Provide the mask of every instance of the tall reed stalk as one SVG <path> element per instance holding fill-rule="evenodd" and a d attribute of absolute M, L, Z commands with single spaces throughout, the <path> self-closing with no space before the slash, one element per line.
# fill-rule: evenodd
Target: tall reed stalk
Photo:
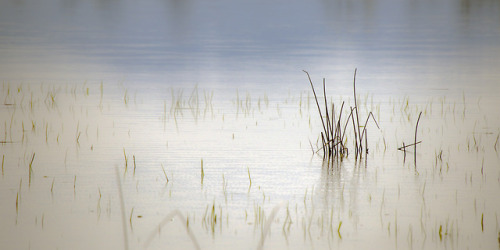
<path fill-rule="evenodd" d="M 353 143 L 355 148 L 354 151 L 356 159 L 362 159 L 364 155 L 368 154 L 367 135 L 366 127 L 370 118 L 370 116 L 379 130 L 380 128 L 371 111 L 369 113 L 365 121 L 364 125 L 361 125 L 359 116 L 356 93 L 356 69 L 354 73 L 353 87 L 354 93 L 354 107 L 350 107 L 350 111 L 346 120 L 342 121 L 342 115 L 344 107 L 344 102 L 342 102 L 338 115 L 335 111 L 335 104 L 332 102 L 329 106 L 327 98 L 325 78 L 323 81 L 324 116 L 320 106 L 318 97 L 315 90 L 314 85 L 308 72 L 304 70 L 308 77 L 318 110 L 322 125 L 323 130 L 320 134 L 322 145 L 316 152 L 322 151 L 324 160 L 342 160 L 348 156 L 349 151 L 347 145 L 346 129 L 350 122 L 352 126 L 354 137 Z M 331 112 L 330 114 L 329 107 L 330 106 Z M 364 142 L 364 147 L 363 144 L 363 138 Z"/>

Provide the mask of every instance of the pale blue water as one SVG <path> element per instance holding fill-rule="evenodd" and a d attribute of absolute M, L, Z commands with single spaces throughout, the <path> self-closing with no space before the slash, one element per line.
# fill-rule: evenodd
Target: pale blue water
<path fill-rule="evenodd" d="M 0 80 L 33 82 L 70 81 L 124 82 L 132 85 L 157 83 L 163 86 L 198 85 L 214 88 L 264 89 L 268 92 L 282 88 L 307 88 L 302 70 L 306 69 L 319 79 L 323 77 L 341 84 L 350 84 L 354 68 L 358 68 L 366 89 L 372 92 L 380 88 L 407 93 L 420 89 L 419 93 L 424 94 L 433 89 L 457 88 L 485 93 L 485 88 L 497 90 L 500 71 L 500 2 L 492 0 L 470 1 L 394 1 L 390 0 L 366 1 L 176 1 L 132 1 L 128 0 L 106 1 L 68 1 L 45 0 L 41 1 L 1 1 L 0 6 Z"/>

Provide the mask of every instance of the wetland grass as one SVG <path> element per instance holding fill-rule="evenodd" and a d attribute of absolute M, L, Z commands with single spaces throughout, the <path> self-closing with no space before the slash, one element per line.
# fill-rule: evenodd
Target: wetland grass
<path fill-rule="evenodd" d="M 343 239 L 342 238 L 340 231 L 342 225 L 342 221 L 339 221 L 339 223 L 337 231 L 339 238 L 339 239 Z"/>
<path fill-rule="evenodd" d="M 133 154 L 133 163 L 134 167 L 133 170 L 133 174 L 135 177 L 136 167 L 135 154 L 134 156 Z"/>
<path fill-rule="evenodd" d="M 18 215 L 19 211 L 19 192 L 18 190 L 16 197 L 16 203 L 15 201 L 16 209 L 16 216 Z"/>
<path fill-rule="evenodd" d="M 131 231 L 133 231 L 133 227 L 132 220 L 133 216 L 134 208 L 132 208 L 130 213 L 129 220 L 130 227 Z"/>
<path fill-rule="evenodd" d="M 165 170 L 163 164 L 161 164 L 162 170 L 164 174 L 166 181 L 167 185 L 169 183 L 169 179 Z"/>
<path fill-rule="evenodd" d="M 218 221 L 221 222 L 222 214 L 222 209 L 220 206 L 220 213 L 218 218 L 215 209 L 215 201 L 214 199 L 212 206 L 208 205 L 206 207 L 204 215 L 202 221 L 202 225 L 206 230 L 210 229 L 211 234 L 212 232 L 212 237 L 215 233 L 215 227 Z M 208 214 L 209 208 L 211 212 L 210 212 L 209 216 Z"/>
<path fill-rule="evenodd" d="M 76 195 L 76 183 L 77 177 L 75 174 L 74 179 L 74 184 L 73 182 L 74 192 L 73 191 L 74 194 L 74 198 Z"/>
<path fill-rule="evenodd" d="M 497 146 L 500 136 L 500 131 L 499 134 L 498 134 L 496 139 L 495 141 L 494 148 L 496 152 L 497 150 Z"/>
<path fill-rule="evenodd" d="M 222 194 L 220 189 L 221 172 L 217 173 L 215 169 L 212 169 L 210 172 L 214 172 L 218 178 L 215 185 L 210 180 L 205 188 L 203 183 L 204 179 L 203 159 L 200 161 L 200 179 L 201 179 L 202 190 L 197 192 L 202 192 L 209 195 L 212 193 L 212 187 L 216 185 L 217 187 L 217 199 L 221 199 L 215 203 L 215 197 L 213 205 L 210 202 L 205 213 L 205 217 L 201 214 L 202 220 L 201 227 L 199 221 L 200 221 L 197 213 L 203 213 L 203 205 L 200 210 L 196 210 L 193 213 L 196 214 L 196 218 L 191 215 L 191 212 L 188 212 L 184 209 L 173 211 L 170 209 L 165 211 L 167 215 L 162 221 L 162 216 L 157 217 L 157 219 L 147 228 L 153 231 L 150 238 L 147 238 L 149 232 L 147 229 L 145 237 L 142 238 L 142 235 L 139 237 L 141 226 L 136 218 L 141 218 L 142 215 L 139 215 L 139 210 L 133 208 L 139 206 L 138 204 L 141 201 L 127 200 L 128 208 L 125 210 L 123 194 L 127 189 L 125 186 L 126 175 L 119 176 L 119 171 L 122 171 L 123 165 L 119 165 L 117 168 L 118 187 L 120 189 L 120 201 L 110 198 L 106 208 L 106 202 L 104 200 L 107 200 L 106 193 L 101 194 L 101 189 L 99 188 L 98 200 L 97 201 L 97 209 L 95 210 L 99 219 L 101 215 L 101 205 L 103 212 L 106 211 L 109 218 L 120 216 L 118 211 L 112 213 L 111 208 L 113 207 L 110 202 L 120 202 L 122 207 L 122 216 L 126 216 L 123 222 L 124 243 L 116 242 L 119 248 L 123 243 L 125 246 L 120 248 L 134 248 L 135 243 L 142 247 L 144 243 L 146 247 L 151 244 L 155 247 L 184 246 L 194 244 L 194 248 L 199 249 L 200 247 L 194 235 L 200 233 L 200 237 L 208 239 L 204 233 L 208 235 L 212 233 L 212 241 L 200 241 L 203 247 L 217 246 L 216 244 L 224 240 L 233 233 L 233 227 L 235 236 L 237 234 L 240 236 L 243 234 L 243 238 L 247 236 L 245 231 L 240 228 L 252 225 L 254 228 L 254 237 L 250 238 L 251 248 L 255 247 L 259 249 L 264 248 L 264 244 L 268 244 L 268 248 L 270 245 L 276 246 L 279 241 L 285 239 L 287 245 L 290 243 L 293 248 L 294 244 L 297 243 L 297 240 L 300 240 L 301 228 L 304 230 L 304 244 L 307 242 L 309 247 L 324 248 L 325 243 L 319 240 L 325 240 L 321 238 L 323 236 L 324 229 L 328 234 L 328 246 L 335 241 L 340 247 L 350 247 L 353 241 L 359 241 L 366 231 L 362 226 L 359 231 L 359 238 L 352 230 L 358 230 L 358 224 L 360 220 L 362 222 L 366 217 L 356 214 L 365 211 L 353 209 L 348 211 L 346 210 L 344 212 L 342 207 L 335 205 L 323 207 L 323 205 L 315 202 L 322 199 L 322 197 L 318 196 L 319 192 L 314 192 L 314 189 L 306 189 L 306 194 L 304 195 L 304 209 L 300 203 L 303 201 L 299 199 L 299 211 L 297 211 L 297 204 L 295 204 L 295 214 L 293 214 L 293 205 L 275 213 L 276 207 L 266 207 L 270 202 L 269 196 L 275 197 L 275 193 L 272 190 L 262 188 L 258 185 L 252 191 L 252 180 L 251 175 L 260 176 L 260 169 L 253 169 L 251 174 L 247 166 L 248 178 L 243 172 L 240 173 L 240 178 L 232 182 L 237 183 L 235 187 L 241 186 L 243 192 L 247 189 L 249 194 L 242 198 L 251 202 L 254 201 L 255 223 L 252 223 L 251 221 L 247 223 L 247 217 L 251 217 L 251 203 L 241 210 L 242 213 L 244 208 L 244 225 L 237 224 L 238 215 L 236 220 L 231 218 L 231 222 L 229 222 L 229 217 L 233 215 L 232 205 L 234 204 L 233 202 L 239 202 L 238 198 L 235 197 L 234 201 L 232 197 L 232 189 L 227 189 L 229 178 L 225 178 L 224 172 L 222 172 Z M 432 243 L 440 243 L 440 239 L 444 244 L 451 241 L 452 234 L 450 232 L 453 229 L 454 232 L 457 232 L 457 242 L 461 241 L 468 236 L 458 237 L 458 223 L 452 223 L 450 228 L 447 222 L 440 220 L 440 215 L 431 214 L 431 209 L 434 209 L 434 203 L 428 202 L 429 208 L 425 207 L 424 195 L 425 197 L 435 196 L 437 199 L 441 198 L 440 194 L 435 195 L 434 188 L 441 182 L 429 182 L 427 188 L 424 182 L 423 189 L 421 185 L 418 185 L 421 197 L 418 199 L 416 204 L 424 203 L 424 205 L 420 207 L 420 227 L 421 227 L 421 233 L 418 232 L 417 227 L 414 226 L 419 224 L 414 224 L 414 222 L 406 219 L 409 215 L 416 215 L 410 206 L 409 212 L 399 207 L 395 211 L 396 216 L 390 217 L 391 214 L 394 214 L 390 210 L 393 209 L 394 200 L 394 190 L 390 188 L 387 190 L 391 192 L 385 193 L 385 186 L 384 186 L 384 193 L 382 194 L 382 204 L 379 203 L 380 197 L 374 192 L 369 193 L 370 206 L 376 215 L 378 209 L 375 207 L 380 204 L 380 225 L 389 232 L 390 239 L 396 239 L 396 245 L 399 242 L 404 247 L 403 243 L 406 234 L 409 247 L 415 247 L 416 242 L 422 242 L 422 236 L 424 237 L 424 242 L 422 243 L 422 248 L 428 247 L 430 244 L 425 242 L 425 237 L 432 235 L 432 237 L 427 238 L 427 241 Z M 342 102 L 341 105 L 334 105 L 333 102 L 329 101 L 326 98 L 325 82 L 323 88 L 324 96 L 316 98 L 318 107 L 321 105 L 321 116 L 324 127 L 327 130 L 320 134 L 323 137 L 323 144 L 321 145 L 320 139 L 315 146 L 310 142 L 311 147 L 315 155 L 317 152 L 314 152 L 318 148 L 321 149 L 328 158 L 329 149 L 327 144 L 334 145 L 337 147 L 337 150 L 341 150 L 345 148 L 345 152 L 337 151 L 337 156 L 334 156 L 341 160 L 340 155 L 343 154 L 342 157 L 347 157 L 348 151 L 357 152 L 358 156 L 356 158 L 365 157 L 365 152 L 368 149 L 367 144 L 367 124 L 370 118 L 375 122 L 380 120 L 377 113 L 374 114 L 366 112 L 363 105 L 363 102 L 366 104 L 366 101 L 363 101 L 363 98 L 355 97 L 354 106 L 350 107 L 347 100 L 345 104 Z M 31 215 L 28 210 L 33 198 L 32 195 L 25 195 L 27 191 L 31 193 L 36 192 L 35 188 L 38 183 L 37 179 L 43 176 L 42 173 L 47 172 L 43 171 L 43 166 L 46 165 L 43 161 L 45 156 L 44 151 L 34 150 L 38 153 L 37 162 L 34 162 L 35 153 L 30 157 L 29 153 L 20 153 L 18 162 L 24 162 L 23 178 L 27 177 L 26 174 L 26 163 L 34 164 L 30 170 L 30 175 L 36 166 L 37 174 L 29 177 L 33 177 L 34 180 L 34 190 L 25 190 L 21 192 L 21 183 L 19 183 L 19 189 L 16 194 L 16 198 L 13 197 L 13 192 L 10 199 L 10 209 L 13 215 L 14 211 L 16 214 L 16 225 L 19 217 L 19 225 L 23 226 L 27 222 L 23 219 Z M 21 140 L 22 145 L 30 145 L 27 143 L 33 141 L 34 136 L 38 136 L 41 141 L 45 140 L 45 143 L 50 144 L 57 133 L 57 126 L 54 123 L 48 123 L 37 118 L 31 118 L 32 126 L 34 133 L 29 132 L 29 123 L 30 119 L 27 118 L 24 121 L 15 122 L 16 117 L 14 117 L 14 123 L 11 117 L 11 124 L 14 129 L 19 124 L 23 137 L 25 132 L 25 125 L 28 130 L 26 130 L 26 140 Z M 333 187 L 328 186 L 329 190 L 336 196 L 334 201 L 339 201 L 338 204 L 350 206 L 353 199 L 358 199 L 359 197 L 364 197 L 365 194 L 363 190 L 359 195 L 348 191 L 359 191 L 359 187 L 347 178 L 346 181 L 339 181 L 335 183 L 336 179 L 333 180 L 333 183 L 337 185 Z M 475 233 L 485 232 L 483 235 L 488 235 L 489 238 L 492 230 L 487 220 L 492 217 L 492 211 L 477 211 L 477 217 L 474 218 L 472 226 L 474 227 Z M 64 141 L 68 141 L 71 146 L 75 144 L 75 137 L 76 137 L 76 143 L 79 144 L 78 138 L 82 140 L 82 149 L 79 150 L 83 151 L 84 142 L 87 142 L 88 137 L 80 136 L 80 134 L 87 135 L 86 130 L 84 130 L 85 123 L 80 123 L 79 126 L 77 124 L 77 134 L 75 136 L 73 124 L 65 124 L 65 126 L 72 128 L 68 130 L 67 138 L 63 135 L 61 137 L 61 146 L 64 146 Z M 419 139 L 428 140 L 422 138 L 428 135 L 428 130 L 425 130 L 420 126 L 421 132 L 418 135 L 420 138 L 417 137 L 420 115 L 419 115 L 415 126 L 415 137 L 403 143 L 403 147 L 398 148 L 404 152 L 406 157 L 406 151 L 411 151 L 411 147 L 415 147 L 415 152 L 410 152 L 416 154 L 416 146 L 423 141 L 417 141 Z M 4 161 L 7 171 L 5 171 L 5 180 L 7 180 L 14 170 L 9 168 L 9 163 L 16 160 L 6 151 L 2 158 L 2 176 L 4 170 Z M 47 180 L 46 187 L 43 191 L 45 192 L 50 189 L 50 193 L 53 195 L 53 201 L 56 201 L 61 194 L 65 192 L 71 193 L 70 190 L 55 190 L 55 176 L 50 186 L 50 180 Z M 375 184 L 377 184 L 377 175 L 379 179 L 379 183 L 385 181 L 385 177 L 389 176 L 383 172 L 383 168 L 366 170 L 369 173 L 375 173 Z M 45 219 L 43 211 L 37 212 L 36 217 L 39 225 L 41 223 L 43 229 L 45 223 L 49 229 L 50 222 L 53 222 L 49 215 Z M 405 193 L 406 185 L 402 183 L 400 191 L 399 183 L 397 184 L 397 202 L 401 196 L 401 204 L 408 201 L 405 199 L 408 193 Z M 435 154 L 437 166 L 441 162 L 445 161 L 447 155 L 454 156 L 448 152 L 446 155 L 446 148 L 444 150 L 437 150 Z M 242 100 L 238 101 L 241 119 L 242 115 L 248 113 L 247 111 L 251 105 L 249 100 L 247 103 L 243 97 Z M 470 138 L 471 147 L 480 147 L 484 140 L 481 140 L 481 136 L 471 134 Z M 129 155 L 125 152 L 125 147 L 121 153 L 118 147 L 115 152 L 119 159 L 125 159 L 125 171 L 127 171 Z M 479 166 L 481 169 L 481 175 L 485 177 L 480 184 L 485 183 L 486 177 L 490 169 L 488 169 L 488 157 L 485 162 L 483 157 L 483 164 Z M 88 184 L 82 176 L 79 179 L 79 197 L 85 197 L 85 190 Z M 473 187 L 472 180 L 477 181 L 478 179 L 476 172 L 473 173 L 475 178 L 472 177 L 473 172 L 465 171 L 466 183 L 471 183 L 470 186 Z M 176 197 L 168 202 L 172 202 L 170 207 L 174 207 L 177 203 L 174 203 L 178 198 L 183 198 L 176 195 L 181 192 L 175 192 L 177 189 L 170 187 L 170 197 Z M 68 169 L 73 169 L 71 154 L 68 156 L 68 150 L 66 149 L 66 156 L 59 156 L 64 159 L 64 165 L 61 166 L 66 168 L 66 158 L 68 158 Z M 500 134 L 497 134 L 496 139 L 492 133 L 492 138 L 488 141 L 488 147 L 493 146 L 496 151 Z M 408 114 L 408 121 L 414 120 L 416 114 L 415 109 L 410 106 L 405 114 Z M 418 156 L 422 158 L 419 160 L 423 168 L 424 159 L 429 149 L 420 147 L 419 152 L 421 155 Z M 169 183 L 169 178 L 171 179 L 171 184 L 179 186 L 172 174 L 171 177 L 168 177 L 166 171 L 162 164 L 162 168 L 167 184 Z M 9 122 L 5 123 L 6 135 L 5 138 L 18 138 L 14 137 L 15 133 L 9 132 Z M 160 122 L 166 122 L 168 113 L 168 107 L 166 107 L 167 102 L 163 102 L 163 116 L 165 120 Z M 287 117 L 286 106 L 281 103 L 278 106 L 278 112 L 283 111 L 283 117 Z M 258 102 L 254 102 L 254 107 L 258 107 L 260 112 L 260 105 L 264 104 L 260 97 Z M 73 179 L 74 194 L 76 195 L 76 174 L 74 179 L 70 177 L 69 180 Z M 211 97 L 208 96 L 204 99 L 207 107 L 211 103 Z M 187 104 L 182 105 L 195 105 L 192 109 L 196 109 L 196 102 L 191 99 Z M 135 176 L 136 164 L 134 154 L 130 165 L 134 164 L 134 176 Z M 308 103 L 302 103 L 300 99 L 299 107 L 306 108 Z M 456 208 L 463 204 L 457 202 L 457 192 L 455 192 Z M 137 181 L 141 180 L 141 171 L 137 172 Z M 118 224 L 111 223 L 110 225 L 119 231 Z M 498 234 L 500 243 L 500 234 L 498 234 L 498 225 L 493 240 L 497 240 L 495 236 Z M 181 114 L 181 107 L 172 112 L 174 113 Z M 253 194 L 261 191 L 262 199 Z M 175 220 L 185 226 L 171 224 Z M 322 209 L 329 212 L 329 216 L 320 212 Z M 387 141 L 387 146 L 394 142 L 398 144 L 398 141 Z M 58 179 L 58 185 L 60 181 L 62 186 L 64 184 L 64 179 Z M 385 138 L 382 147 L 383 149 L 387 148 Z M 21 202 L 24 202 L 26 205 L 25 209 L 21 208 Z M 368 113 L 366 121 L 362 119 L 364 114 Z M 245 187 L 244 183 L 247 177 L 249 182 Z M 485 215 L 487 217 L 486 225 L 483 224 Z M 408 97 L 404 101 L 408 107 Z M 69 202 L 79 202 L 81 198 Z M 369 210 L 368 216 L 373 216 L 372 212 Z M 223 226 L 227 225 L 227 230 L 222 230 Z M 15 211 L 12 202 L 15 198 Z M 165 232 L 159 237 L 160 230 Z M 105 131 L 102 133 L 103 135 L 107 134 L 105 129 L 100 131 Z M 367 203 L 358 204 L 360 208 L 362 205 L 366 205 Z M 226 202 L 225 207 L 223 201 L 221 200 L 222 197 Z M 226 120 L 229 120 L 229 115 L 226 114 Z M 92 183 L 92 185 L 100 185 L 100 183 Z M 1 145 L 6 148 L 11 145 Z M 122 152 L 124 158 L 119 158 Z M 412 124 L 410 130 L 410 135 L 413 128 Z M 169 121 L 173 125 L 174 119 Z M 236 137 L 236 140 L 240 140 L 241 137 Z M 422 178 L 426 176 L 423 174 L 419 177 Z M 70 109 L 72 112 L 78 108 Z M 138 241 L 134 240 L 136 234 Z M 51 98 L 49 98 L 49 104 L 51 104 Z M 38 124 L 38 127 L 35 129 L 35 124 Z M 227 199 L 227 195 L 230 195 L 230 199 Z M 477 203 L 480 204 L 481 200 L 480 198 Z M 366 224 L 369 228 L 372 224 Z M 453 225 L 455 225 L 457 230 L 455 231 Z M 124 191 L 121 186 L 123 182 Z M 467 210 L 460 210 L 459 213 Z M 217 232 L 220 226 L 220 233 Z M 373 136 L 373 132 L 370 132 L 371 136 Z M 10 189 L 15 191 L 15 187 Z M 319 205 L 319 209 L 314 207 Z M 171 227 L 166 230 L 166 226 Z M 45 130 L 45 136 L 42 131 Z M 222 222 L 225 217 L 225 223 Z M 361 105 L 362 109 L 358 110 Z M 48 147 L 53 145 L 45 145 Z M 96 151 L 100 148 L 96 147 Z M 483 173 L 483 165 L 484 165 L 484 173 Z M 330 173 L 335 171 L 327 171 Z M 98 222 L 102 224 L 104 221 Z M 133 223 L 137 224 L 133 227 Z M 185 229 L 187 233 L 182 231 Z M 424 111 L 424 114 L 429 114 Z M 405 148 L 410 147 L 410 150 Z M 354 153 L 351 154 L 351 159 Z M 172 195 L 172 190 L 175 193 Z M 104 198 L 101 203 L 101 198 Z M 179 241 L 176 238 L 181 238 Z M 446 113 L 446 106 L 445 106 L 445 113 Z M 346 174 L 343 175 L 345 179 Z M 283 233 L 281 237 L 281 230 Z M 116 203 L 113 205 L 118 206 Z M 82 130 L 79 130 L 81 126 Z M 425 173 L 425 169 L 422 172 Z M 344 192 L 344 186 L 346 191 Z M 301 189 L 303 195 L 303 189 Z M 338 210 L 338 216 L 336 214 Z M 281 212 L 283 216 L 280 216 Z M 145 214 L 145 217 L 149 215 Z M 206 232 L 203 232 L 205 228 Z M 152 250 L 153 246 L 150 246 Z M 482 125 L 479 123 L 478 126 Z M 232 135 L 229 133 L 228 136 Z M 307 117 L 304 118 L 305 121 Z M 348 146 L 350 150 L 347 149 Z M 183 107 L 186 110 L 186 107 Z"/>
<path fill-rule="evenodd" d="M 342 122 L 342 116 L 345 102 L 342 102 L 338 115 L 335 111 L 335 105 L 332 100 L 330 111 L 326 91 L 326 86 L 325 79 L 323 79 L 323 88 L 324 110 L 325 114 L 324 116 L 311 78 L 308 72 L 303 70 L 307 75 L 310 84 L 321 121 L 323 130 L 320 134 L 322 146 L 314 153 L 317 153 L 322 150 L 323 152 L 323 159 L 329 162 L 334 159 L 341 160 L 348 157 L 349 151 L 347 145 L 346 129 L 352 121 L 352 128 L 354 139 L 353 141 L 355 158 L 360 161 L 363 157 L 363 152 L 365 156 L 368 154 L 367 125 L 371 117 L 378 129 L 380 128 L 372 112 L 369 112 L 363 126 L 360 122 L 359 111 L 356 94 L 356 78 L 357 68 L 354 72 L 353 86 L 354 98 L 354 107 L 350 107 L 347 119 Z M 364 147 L 363 144 L 363 138 L 364 140 Z"/>
<path fill-rule="evenodd" d="M 252 182 L 249 168 L 247 166 L 247 169 L 249 181 L 248 193 L 250 193 L 251 185 L 252 187 Z"/>
<path fill-rule="evenodd" d="M 203 189 L 204 174 L 203 163 L 203 159 L 201 159 L 201 186 Z"/>
<path fill-rule="evenodd" d="M 125 164 L 125 168 L 124 175 L 124 177 L 127 172 L 128 168 L 128 157 L 126 153 L 125 148 L 123 148 L 123 152 Z"/>
<path fill-rule="evenodd" d="M 124 246 L 125 250 L 128 250 L 129 248 L 128 235 L 128 231 L 126 225 L 125 205 L 124 200 L 123 192 L 121 183 L 121 179 L 120 179 L 118 167 L 115 167 L 117 183 L 118 185 L 119 196 L 120 200 L 120 204 L 122 219 L 122 225 L 124 240 Z M 75 175 L 75 179 L 76 181 L 76 177 Z"/>
<path fill-rule="evenodd" d="M 54 185 L 55 181 L 55 177 L 53 177 L 53 178 L 50 191 L 51 191 L 52 196 L 53 194 Z"/>
<path fill-rule="evenodd" d="M 33 168 L 32 167 L 35 156 L 35 153 L 33 153 L 32 158 L 29 164 L 29 188 L 31 185 L 31 181 L 33 172 Z"/>
<path fill-rule="evenodd" d="M 414 143 L 413 143 L 406 145 L 403 141 L 403 146 L 398 148 L 399 151 L 403 151 L 404 155 L 404 159 L 403 162 L 405 162 L 406 156 L 406 148 L 409 147 L 413 146 L 414 148 L 414 160 L 415 170 L 416 168 L 416 162 L 417 156 L 416 158 L 417 150 L 416 146 L 422 142 L 423 141 L 417 141 L 417 134 L 419 122 L 421 117 L 422 111 L 419 114 L 416 124 L 415 129 Z M 441 153 L 440 156 L 442 153 L 441 151 Z"/>
<path fill-rule="evenodd" d="M 417 136 L 418 126 L 421 116 L 422 112 L 420 112 L 418 117 L 415 130 L 414 145 L 414 158 L 415 170 L 417 166 L 416 167 L 417 156 L 416 158 L 417 146 L 416 148 L 417 144 Z"/>

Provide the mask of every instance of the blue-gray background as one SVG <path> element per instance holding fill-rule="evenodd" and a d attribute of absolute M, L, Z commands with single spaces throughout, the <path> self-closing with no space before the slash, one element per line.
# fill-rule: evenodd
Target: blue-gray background
<path fill-rule="evenodd" d="M 175 86 L 194 84 L 216 88 L 227 87 L 273 89 L 273 86 L 308 87 L 302 70 L 306 69 L 317 78 L 325 77 L 332 81 L 345 83 L 357 66 L 362 81 L 369 90 L 402 88 L 447 89 L 457 87 L 465 91 L 490 88 L 497 89 L 500 77 L 500 0 L 455 0 L 433 1 L 360 0 L 356 1 L 334 0 L 301 1 L 297 0 L 253 1 L 147 0 L 143 1 L 127 0 L 52 0 L 30 1 L 5 0 L 0 2 L 0 80 L 11 82 L 81 82 L 86 81 L 123 82 L 131 84 L 157 84 Z"/>

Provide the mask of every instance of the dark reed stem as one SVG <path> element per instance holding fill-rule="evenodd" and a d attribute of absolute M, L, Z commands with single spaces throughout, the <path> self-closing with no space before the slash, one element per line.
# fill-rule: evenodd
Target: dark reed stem
<path fill-rule="evenodd" d="M 414 147 L 414 157 L 415 169 L 416 167 L 416 158 L 417 146 L 416 148 L 417 144 L 417 134 L 419 121 L 421 116 L 422 112 L 420 112 L 418 117 L 415 130 Z"/>
<path fill-rule="evenodd" d="M 354 74 L 353 84 L 354 94 L 354 100 L 356 111 L 357 130 L 357 132 L 358 136 L 359 134 L 359 147 L 361 147 L 362 141 L 359 124 L 359 118 L 357 102 L 356 91 L 356 77 L 357 69 L 356 67 Z M 355 128 L 356 130 L 356 127 Z"/>
<path fill-rule="evenodd" d="M 500 136 L 500 132 L 497 136 L 494 146 L 495 151 L 497 151 L 497 144 L 499 140 Z"/>
<path fill-rule="evenodd" d="M 380 129 L 380 128 L 375 118 L 374 117 L 372 112 L 370 112 L 365 122 L 362 133 L 361 133 L 362 135 L 362 137 L 365 132 L 368 121 L 371 116 L 372 118 L 372 119 L 375 123 L 378 129 Z M 361 139 L 362 141 L 362 138 Z"/>
<path fill-rule="evenodd" d="M 326 140 L 329 141 L 330 141 L 330 124 L 329 120 L 330 120 L 328 109 L 327 97 L 326 92 L 326 87 L 325 78 L 323 78 L 323 83 L 324 101 L 325 105 L 326 121 L 326 128 L 327 130 L 325 131 L 326 135 Z"/>
<path fill-rule="evenodd" d="M 326 155 L 326 149 L 325 145 L 327 145 L 325 141 L 324 135 L 322 131 L 321 133 L 321 136 L 323 148 L 323 156 L 325 159 Z"/>
<path fill-rule="evenodd" d="M 32 165 L 35 157 L 35 153 L 33 153 L 32 158 L 29 164 L 29 188 L 31 184 L 31 178 L 33 171 Z"/>
<path fill-rule="evenodd" d="M 332 143 L 335 144 L 335 137 L 336 129 L 337 129 L 335 125 L 335 107 L 333 101 L 332 103 L 332 111 L 331 129 L 331 133 Z M 332 145 L 332 147 L 334 151 L 335 155 L 337 155 L 337 147 Z"/>
<path fill-rule="evenodd" d="M 313 154 L 314 154 L 314 149 L 312 144 L 310 140 L 309 139 L 309 143 Z"/>
<path fill-rule="evenodd" d="M 404 156 L 403 163 L 405 163 L 406 155 L 406 149 L 407 145 L 406 147 L 404 141 L 403 143 L 403 147 L 402 147 L 397 150 L 401 150 L 402 149 L 404 153 Z"/>
<path fill-rule="evenodd" d="M 342 102 L 341 109 L 340 108 L 339 116 L 337 124 L 337 131 L 338 135 L 336 136 L 340 139 L 340 143 L 342 148 L 344 147 L 343 142 L 343 134 L 341 130 L 341 121 L 342 115 L 344 104 L 344 102 Z M 345 128 L 344 131 L 345 133 Z"/>
<path fill-rule="evenodd" d="M 350 112 L 348 117 L 347 118 L 346 122 L 344 126 L 344 129 L 342 133 L 342 141 L 344 141 L 344 137 L 346 133 L 346 129 L 348 124 L 348 122 L 351 118 L 353 114 L 353 110 L 351 106 L 351 112 Z M 340 123 L 340 120 L 339 121 Z"/>
<path fill-rule="evenodd" d="M 363 130 L 365 137 L 365 152 L 367 156 L 368 153 L 367 138 L 368 138 L 367 134 L 367 130 L 363 129 Z"/>
<path fill-rule="evenodd" d="M 313 84 L 309 74 L 307 71 L 303 70 L 307 75 L 310 83 L 311 85 L 311 86 L 315 99 L 318 109 L 319 114 L 322 122 L 323 128 L 325 132 L 327 131 L 326 128 L 321 111 L 317 98 Z"/>
<path fill-rule="evenodd" d="M 358 156 L 358 148 L 359 150 L 358 141 L 358 135 L 356 129 L 356 125 L 354 117 L 354 115 L 351 115 L 351 119 L 353 124 L 354 135 L 355 139 L 355 158 L 359 157 Z M 354 109 L 357 109 L 351 107 L 351 114 L 354 114 Z"/>

